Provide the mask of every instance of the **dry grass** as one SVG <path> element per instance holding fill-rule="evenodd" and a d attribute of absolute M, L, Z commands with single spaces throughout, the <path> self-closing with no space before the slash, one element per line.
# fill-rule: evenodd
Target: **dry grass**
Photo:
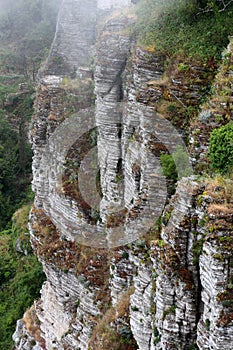
<path fill-rule="evenodd" d="M 40 322 L 36 314 L 35 307 L 34 305 L 24 313 L 23 321 L 27 330 L 32 337 L 41 345 L 42 349 L 46 348 L 45 347 L 45 342 L 43 337 L 42 336 L 42 332 L 40 328 Z"/>
<path fill-rule="evenodd" d="M 208 179 L 207 182 L 206 188 L 204 194 L 209 195 L 215 199 L 217 201 L 218 201 L 230 204 L 233 203 L 233 179 L 231 178 L 226 178 L 219 176 L 217 177 Z"/>
<path fill-rule="evenodd" d="M 118 318 L 126 317 L 126 319 L 129 315 L 130 297 L 134 292 L 135 288 L 132 286 L 123 294 L 118 303 L 116 309 L 116 314 Z"/>
<path fill-rule="evenodd" d="M 43 258 L 46 262 L 56 265 L 55 266 L 64 270 L 74 269 L 77 275 L 82 275 L 90 282 L 92 286 L 101 287 L 100 292 L 102 292 L 104 287 L 104 293 L 103 297 L 107 296 L 107 290 L 108 286 L 106 281 L 109 281 L 109 262 L 108 251 L 104 249 L 97 249 L 90 247 L 82 246 L 66 239 L 61 239 L 61 234 L 57 230 L 55 226 L 43 210 L 38 210 L 34 208 L 32 213 L 33 229 L 33 233 L 37 239 L 32 238 L 34 251 L 36 250 L 37 255 Z"/>
<path fill-rule="evenodd" d="M 22 230 L 27 231 L 27 227 L 29 218 L 29 213 L 31 208 L 31 204 L 28 204 L 23 206 L 15 212 L 12 218 L 13 224 L 14 225 L 18 227 L 22 228 Z"/>
<path fill-rule="evenodd" d="M 208 213 L 214 215 L 226 215 L 233 214 L 233 205 L 227 204 L 219 204 L 213 203 L 209 205 L 208 209 Z"/>
<path fill-rule="evenodd" d="M 115 309 L 113 307 L 108 310 L 100 321 L 95 328 L 89 343 L 89 349 L 91 350 L 112 349 L 117 349 L 117 345 L 118 337 L 115 330 L 110 327 L 111 323 L 113 323 L 115 319 L 116 315 Z"/>
<path fill-rule="evenodd" d="M 118 334 L 117 330 L 117 326 L 118 320 L 122 318 L 127 322 L 129 322 L 129 316 L 130 296 L 134 291 L 134 287 L 130 287 L 125 294 L 124 293 L 120 299 L 116 308 L 112 307 L 108 310 L 103 317 L 99 322 L 95 328 L 93 334 L 89 343 L 89 350 L 108 350 L 112 349 L 117 350 L 131 350 L 136 349 L 136 344 L 133 340 L 126 343 L 122 343 L 120 334 Z"/>

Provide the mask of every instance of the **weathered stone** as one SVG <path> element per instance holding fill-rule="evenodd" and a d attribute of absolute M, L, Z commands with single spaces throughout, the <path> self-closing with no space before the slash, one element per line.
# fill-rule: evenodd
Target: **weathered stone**
<path fill-rule="evenodd" d="M 38 319 L 32 321 L 32 311 L 17 323 L 17 328 L 13 337 L 16 350 L 42 350 L 95 349 L 95 336 L 100 347 L 107 331 L 118 335 L 120 347 L 127 340 L 132 349 L 145 350 L 189 350 L 197 343 L 199 349 L 231 350 L 233 341 L 232 278 L 232 199 L 226 198 L 227 194 L 223 185 L 200 182 L 197 177 L 192 176 L 178 181 L 175 194 L 169 199 L 166 179 L 161 174 L 160 153 L 174 153 L 178 144 L 185 148 L 183 140 L 168 117 L 160 113 L 161 103 L 175 101 L 181 106 L 195 106 L 200 97 L 204 79 L 207 69 L 193 64 L 188 68 L 194 79 L 197 74 L 199 83 L 189 83 L 183 74 L 177 71 L 166 82 L 165 75 L 165 59 L 163 55 L 138 48 L 126 30 L 133 22 L 132 17 L 117 10 L 136 1 L 64 0 L 58 20 L 56 36 L 39 84 L 30 134 L 33 151 L 33 189 L 35 193 L 35 200 L 30 219 L 30 230 L 32 247 L 42 263 L 47 279 L 41 290 L 41 297 L 34 305 L 33 315 Z M 84 194 L 79 192 L 80 180 L 76 177 L 81 173 L 80 164 L 90 173 L 93 156 L 88 152 L 96 147 L 95 155 L 98 159 L 100 174 L 98 180 L 99 192 L 88 202 Z M 201 114 L 201 133 L 198 137 L 199 147 L 193 130 L 191 141 L 196 150 L 207 151 L 206 138 L 214 124 L 203 124 L 212 114 Z M 88 133 L 90 129 L 97 130 L 97 146 L 94 134 Z M 93 87 L 96 95 L 95 108 L 87 109 L 94 106 Z M 176 164 L 180 178 L 183 170 Z M 91 62 L 96 57 L 94 72 Z M 30 326 L 32 322 L 37 322 L 36 329 Z M 90 109 L 94 117 L 88 120 Z M 115 315 L 108 318 L 109 309 Z"/>

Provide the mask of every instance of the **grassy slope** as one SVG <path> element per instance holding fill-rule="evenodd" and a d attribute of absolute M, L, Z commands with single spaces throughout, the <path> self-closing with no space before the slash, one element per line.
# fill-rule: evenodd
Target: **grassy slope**
<path fill-rule="evenodd" d="M 233 34 L 233 23 L 232 19 L 233 13 L 233 3 L 224 13 L 214 12 L 198 14 L 198 7 L 194 4 L 195 1 L 173 0 L 169 0 L 165 2 L 161 0 L 141 0 L 137 6 L 138 20 L 135 29 L 138 40 L 140 44 L 164 53 L 169 57 L 174 56 L 180 56 L 186 59 L 195 58 L 199 60 L 206 61 L 211 58 L 220 59 L 222 51 L 228 43 L 228 36 Z"/>

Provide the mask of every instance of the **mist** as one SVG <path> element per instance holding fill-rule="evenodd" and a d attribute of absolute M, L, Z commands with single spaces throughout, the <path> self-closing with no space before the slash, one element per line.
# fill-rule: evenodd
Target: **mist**
<path fill-rule="evenodd" d="M 45 58 L 51 45 L 55 32 L 57 17 L 61 2 L 61 0 L 21 0 L 17 1 L 11 0 L 1 0 L 0 5 L 0 73 L 22 74 L 27 78 L 29 77 L 34 79 L 35 72 L 39 67 L 41 63 Z"/>

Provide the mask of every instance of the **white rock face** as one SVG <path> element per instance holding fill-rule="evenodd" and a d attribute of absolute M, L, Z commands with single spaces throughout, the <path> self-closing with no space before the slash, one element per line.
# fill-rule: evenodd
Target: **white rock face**
<path fill-rule="evenodd" d="M 132 332 L 140 350 L 147 349 L 153 349 L 153 320 L 151 312 L 151 306 L 152 284 L 152 276 L 151 269 L 147 267 L 144 263 L 140 262 L 140 255 L 137 257 L 132 257 L 136 266 L 138 267 L 136 276 L 134 276 L 134 282 L 135 292 L 132 294 L 130 302 L 131 302 L 130 315 L 130 323 Z"/>
<path fill-rule="evenodd" d="M 45 333 L 46 348 L 50 349 L 54 348 L 59 349 L 64 349 L 66 343 L 71 347 L 76 348 L 83 350 L 88 348 L 88 342 L 93 326 L 93 322 L 90 321 L 91 317 L 95 317 L 100 313 L 96 305 L 94 305 L 94 294 L 84 286 L 72 272 L 64 273 L 47 265 L 44 265 L 44 269 L 48 280 L 43 286 L 41 293 L 41 300 L 40 309 L 37 310 L 38 317 L 41 323 L 41 330 Z"/>
<path fill-rule="evenodd" d="M 230 302 L 226 302 L 228 299 L 232 292 L 229 289 L 229 277 L 232 276 L 232 267 L 230 262 L 232 258 L 231 252 L 226 253 L 220 257 L 219 252 L 222 250 L 220 249 L 218 239 L 205 242 L 203 249 L 203 253 L 200 259 L 200 277 L 203 288 L 202 293 L 202 299 L 204 306 L 203 313 L 198 325 L 198 345 L 201 349 L 205 349 L 209 348 L 218 350 L 223 349 L 230 350 L 232 347 L 232 315 L 230 309 Z M 224 233 L 220 231 L 220 237 L 224 237 Z M 227 308 L 223 306 L 227 304 Z"/>
<path fill-rule="evenodd" d="M 58 17 L 56 32 L 55 36 L 46 65 L 41 71 L 40 75 L 46 75 L 57 74 L 76 76 L 80 78 L 87 76 L 91 76 L 92 72 L 91 71 L 93 63 L 93 56 L 96 36 L 97 10 L 108 10 L 121 9 L 130 5 L 132 1 L 128 0 L 63 0 L 61 6 Z"/>

